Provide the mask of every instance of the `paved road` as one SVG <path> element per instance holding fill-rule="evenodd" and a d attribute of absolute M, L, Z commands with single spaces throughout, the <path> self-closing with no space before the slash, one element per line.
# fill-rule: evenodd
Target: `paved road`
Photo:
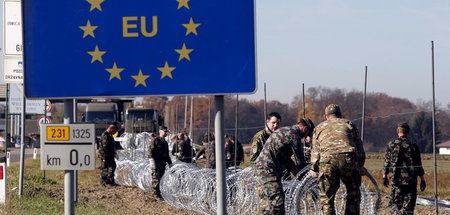
<path fill-rule="evenodd" d="M 15 148 L 9 147 L 8 149 L 11 153 L 11 158 L 10 162 L 19 162 L 20 160 L 20 148 Z M 25 151 L 25 159 L 32 158 L 33 156 L 33 149 L 31 148 L 26 148 Z M 37 159 L 39 159 L 40 153 L 40 149 L 38 149 Z M 7 156 L 3 153 L 0 155 L 5 156 Z"/>

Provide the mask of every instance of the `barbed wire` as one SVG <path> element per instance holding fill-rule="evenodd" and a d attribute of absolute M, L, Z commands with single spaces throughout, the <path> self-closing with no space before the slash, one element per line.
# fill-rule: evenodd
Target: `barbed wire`
<path fill-rule="evenodd" d="M 160 183 L 161 194 L 167 203 L 175 207 L 195 211 L 204 214 L 216 214 L 216 189 L 215 170 L 201 167 L 194 163 L 184 163 L 180 161 L 174 161 L 173 167 L 167 169 Z M 146 155 L 146 149 L 149 143 L 150 135 L 146 133 L 139 134 L 123 134 L 121 144 L 124 149 L 117 153 L 116 163 L 115 182 L 120 185 L 127 186 L 135 186 L 146 191 L 151 191 L 151 175 L 152 167 Z M 256 193 L 256 181 L 251 166 L 243 169 L 227 169 L 226 179 L 227 193 L 227 210 L 229 214 L 256 214 L 259 206 L 259 199 Z M 308 174 L 310 166 L 306 166 L 297 176 L 296 180 L 282 181 L 285 194 L 285 205 L 287 214 L 320 214 L 319 192 L 316 179 Z M 379 207 L 380 193 L 375 180 L 369 180 L 369 184 L 361 184 L 361 214 L 375 214 Z M 336 196 L 336 207 L 338 214 L 343 214 L 346 195 L 345 188 L 342 184 Z"/>

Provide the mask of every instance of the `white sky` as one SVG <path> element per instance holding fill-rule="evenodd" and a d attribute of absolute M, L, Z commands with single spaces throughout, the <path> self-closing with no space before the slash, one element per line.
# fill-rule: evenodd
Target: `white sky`
<path fill-rule="evenodd" d="M 256 0 L 257 28 L 258 90 L 256 94 L 242 97 L 254 100 L 263 99 L 263 82 L 267 83 L 267 96 L 269 100 L 278 100 L 282 102 L 290 102 L 301 90 L 301 84 L 305 82 L 305 88 L 321 86 L 325 87 L 364 90 L 364 66 L 368 65 L 368 92 L 383 92 L 395 97 L 406 98 L 415 103 L 418 99 L 432 100 L 431 71 L 431 41 L 435 41 L 435 64 L 436 98 L 438 102 L 445 106 L 450 102 L 450 62 L 450 0 L 444 0 L 321 0 Z M 3 67 L 2 57 L 3 49 L 0 53 L 0 66 Z M 0 38 L 4 40 L 1 32 Z"/>
<path fill-rule="evenodd" d="M 364 66 L 368 65 L 368 92 L 383 92 L 395 97 L 406 98 L 415 103 L 418 99 L 432 100 L 431 69 L 431 40 L 435 42 L 435 62 L 436 100 L 445 106 L 450 102 L 450 31 L 450 0 L 378 0 L 374 1 L 348 0 L 256 0 L 257 26 L 258 83 L 259 88 L 256 94 L 242 97 L 252 99 L 263 99 L 263 83 L 267 83 L 267 100 L 278 100 L 282 102 L 290 102 L 301 90 L 301 84 L 305 82 L 305 88 L 319 86 L 338 88 L 364 90 Z"/>

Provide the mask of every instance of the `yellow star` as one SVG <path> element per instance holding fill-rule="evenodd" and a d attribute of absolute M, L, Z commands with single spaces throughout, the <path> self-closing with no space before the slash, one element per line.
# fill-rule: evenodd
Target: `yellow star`
<path fill-rule="evenodd" d="M 138 75 L 134 76 L 131 76 L 132 78 L 136 80 L 135 87 L 140 86 L 138 85 L 142 85 L 146 87 L 147 87 L 146 82 L 145 80 L 151 76 L 149 75 L 143 75 L 141 70 L 140 68 Z"/>
<path fill-rule="evenodd" d="M 177 8 L 178 10 L 182 7 L 184 6 L 185 8 L 190 9 L 188 3 L 190 0 L 176 0 L 179 4 L 178 3 L 178 8 Z"/>
<path fill-rule="evenodd" d="M 103 63 L 102 56 L 107 52 L 105 51 L 100 51 L 98 47 L 98 45 L 96 45 L 95 50 L 90 52 L 87 52 L 88 54 L 92 56 L 91 64 L 98 60 L 99 62 Z"/>
<path fill-rule="evenodd" d="M 185 43 L 183 43 L 182 49 L 175 49 L 176 52 L 180 54 L 179 58 L 179 62 L 180 61 L 185 58 L 186 59 L 190 61 L 190 57 L 189 54 L 195 49 L 187 49 Z"/>
<path fill-rule="evenodd" d="M 172 79 L 173 79 L 171 72 L 174 70 L 175 70 L 176 67 L 169 67 L 168 63 L 166 60 L 164 67 L 157 67 L 158 70 L 162 72 L 161 78 L 159 79 L 162 79 L 167 76 L 168 77 Z"/>
<path fill-rule="evenodd" d="M 202 24 L 198 23 L 194 23 L 193 19 L 192 18 L 191 16 L 189 23 L 187 24 L 181 24 L 187 29 L 186 34 L 186 36 L 190 34 L 190 33 L 194 33 L 192 34 L 198 35 L 197 32 L 196 28 L 200 26 Z"/>
<path fill-rule="evenodd" d="M 97 10 L 102 11 L 101 4 L 106 0 L 85 0 L 91 4 L 90 11 L 93 11 L 95 9 L 99 9 Z"/>
<path fill-rule="evenodd" d="M 78 27 L 84 31 L 83 38 L 87 37 L 89 35 L 94 38 L 95 38 L 94 31 L 94 30 L 98 28 L 98 26 L 91 26 L 90 20 L 88 20 L 86 26 L 80 26 Z"/>
<path fill-rule="evenodd" d="M 105 70 L 110 73 L 110 77 L 109 80 L 113 80 L 111 79 L 116 78 L 120 80 L 121 80 L 120 72 L 121 72 L 125 69 L 123 68 L 118 68 L 116 64 L 116 62 L 114 62 L 113 67 Z"/>

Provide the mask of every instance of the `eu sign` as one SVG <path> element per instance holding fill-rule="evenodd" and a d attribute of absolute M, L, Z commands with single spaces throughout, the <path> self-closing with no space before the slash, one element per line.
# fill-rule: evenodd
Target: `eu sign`
<path fill-rule="evenodd" d="M 224 94 L 251 93 L 256 90 L 255 42 L 255 27 L 254 0 L 129 0 L 125 1 L 113 0 L 79 0 L 65 1 L 43 0 L 36 1 L 22 0 L 23 13 L 24 43 L 25 93 L 28 98 L 56 98 L 161 95 L 202 94 Z"/>

